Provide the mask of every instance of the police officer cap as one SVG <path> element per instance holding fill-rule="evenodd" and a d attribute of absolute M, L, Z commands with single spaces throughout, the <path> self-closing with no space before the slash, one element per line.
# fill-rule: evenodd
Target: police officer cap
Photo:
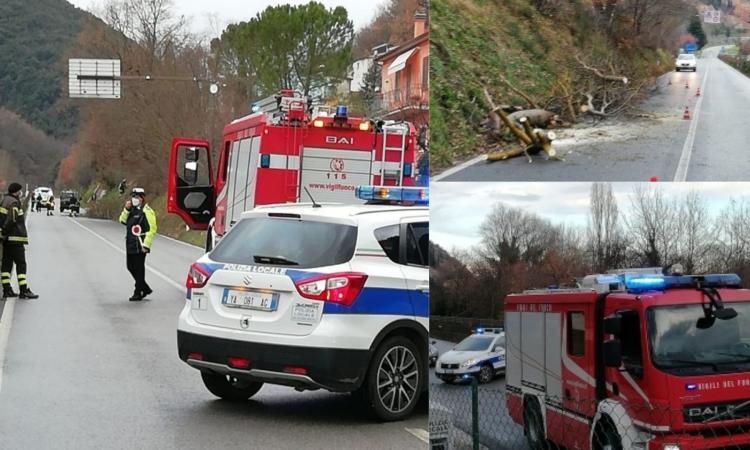
<path fill-rule="evenodd" d="M 17 183 L 13 182 L 15 183 L 11 183 L 8 188 L 8 192 L 9 194 L 13 194 L 18 192 L 22 190 L 22 188 L 21 184 Z"/>
<path fill-rule="evenodd" d="M 137 187 L 135 188 L 133 188 L 131 192 L 131 195 L 136 196 L 136 195 L 141 196 L 145 196 L 145 191 L 143 188 Z"/>

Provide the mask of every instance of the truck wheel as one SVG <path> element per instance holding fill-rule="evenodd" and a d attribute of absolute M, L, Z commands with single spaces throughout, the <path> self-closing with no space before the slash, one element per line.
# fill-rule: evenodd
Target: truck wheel
<path fill-rule="evenodd" d="M 386 421 L 402 420 L 412 412 L 416 405 L 423 390 L 423 375 L 426 371 L 424 359 L 413 342 L 404 336 L 394 336 L 384 341 L 377 349 L 368 368 L 362 394 L 371 410 L 377 418 Z"/>
<path fill-rule="evenodd" d="M 264 384 L 262 382 L 258 382 L 236 379 L 238 378 L 207 371 L 202 371 L 201 374 L 204 384 L 209 391 L 216 396 L 223 399 L 233 401 L 243 401 L 247 400 L 258 392 Z"/>
<path fill-rule="evenodd" d="M 614 426 L 609 423 L 605 422 L 598 426 L 594 436 L 593 448 L 599 450 L 623 450 L 621 439 Z"/>
<path fill-rule="evenodd" d="M 486 365 L 481 367 L 481 368 L 477 375 L 478 380 L 480 384 L 486 384 L 492 381 L 494 377 L 494 371 L 493 367 L 489 365 Z"/>
<path fill-rule="evenodd" d="M 524 433 L 526 437 L 528 445 L 532 450 L 547 450 L 549 447 L 545 436 L 543 422 L 540 409 L 535 401 L 531 400 L 524 401 L 524 410 L 523 414 L 524 420 Z"/>

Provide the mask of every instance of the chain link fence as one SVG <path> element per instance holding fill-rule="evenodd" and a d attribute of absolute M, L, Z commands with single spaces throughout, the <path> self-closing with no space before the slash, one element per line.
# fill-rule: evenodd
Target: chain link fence
<path fill-rule="evenodd" d="M 565 400 L 533 395 L 524 397 L 515 389 L 482 386 L 473 378 L 457 384 L 432 383 L 430 387 L 429 417 L 430 449 L 437 450 L 488 449 L 493 450 L 590 448 L 597 450 L 657 449 L 662 450 L 750 450 L 750 399 L 741 399 L 722 403 L 691 405 L 674 408 L 656 406 L 650 403 L 639 404 L 611 401 L 581 401 Z"/>

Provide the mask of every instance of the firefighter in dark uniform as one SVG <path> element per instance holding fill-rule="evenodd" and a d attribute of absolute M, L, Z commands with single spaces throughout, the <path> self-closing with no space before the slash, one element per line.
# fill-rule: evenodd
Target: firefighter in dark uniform
<path fill-rule="evenodd" d="M 2 238 L 2 262 L 0 266 L 0 278 L 3 290 L 3 298 L 19 297 L 23 299 L 34 299 L 39 297 L 28 288 L 26 275 L 27 267 L 25 256 L 25 247 L 28 243 L 28 237 L 24 219 L 24 211 L 20 200 L 22 187 L 19 183 L 11 183 L 8 189 L 8 193 L 0 204 L 0 238 Z M 11 285 L 11 275 L 15 264 L 17 278 L 20 291 L 20 295 L 13 291 Z"/>
<path fill-rule="evenodd" d="M 127 201 L 124 209 L 119 217 L 119 221 L 126 226 L 126 245 L 127 267 L 135 282 L 135 290 L 129 301 L 140 301 L 153 292 L 145 280 L 145 264 L 146 256 L 150 250 L 157 228 L 155 213 L 145 201 L 145 191 L 141 188 L 134 188 L 131 195 L 131 199 Z"/>

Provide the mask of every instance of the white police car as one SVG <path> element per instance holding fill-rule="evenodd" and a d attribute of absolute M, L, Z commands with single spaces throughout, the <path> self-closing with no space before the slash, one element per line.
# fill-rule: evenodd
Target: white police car
<path fill-rule="evenodd" d="M 457 379 L 475 376 L 482 383 L 488 383 L 499 373 L 504 373 L 506 364 L 505 355 L 505 332 L 498 328 L 478 328 L 476 332 L 466 338 L 449 351 L 440 356 L 437 362 L 435 370 L 437 377 L 447 383 L 452 383 Z"/>
<path fill-rule="evenodd" d="M 246 213 L 214 249 L 191 266 L 186 283 L 188 302 L 179 316 L 178 329 L 179 358 L 201 371 L 206 388 L 220 398 L 246 401 L 266 383 L 291 386 L 299 390 L 324 389 L 335 392 L 357 392 L 380 420 L 398 420 L 410 414 L 427 385 L 429 288 L 428 271 L 429 214 L 427 206 L 290 204 L 260 207 Z M 427 188 L 397 188 L 361 187 L 356 191 L 360 199 L 390 201 L 394 199 L 427 204 Z"/>

